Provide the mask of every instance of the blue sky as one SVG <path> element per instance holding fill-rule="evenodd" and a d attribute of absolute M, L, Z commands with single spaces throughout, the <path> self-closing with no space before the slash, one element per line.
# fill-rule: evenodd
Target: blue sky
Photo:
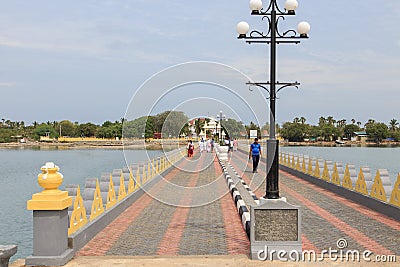
<path fill-rule="evenodd" d="M 266 25 L 258 17 L 250 16 L 247 0 L 193 1 L 128 0 L 100 1 L 0 0 L 0 117 L 13 120 L 24 120 L 28 125 L 34 121 L 63 120 L 100 123 L 106 120 L 118 120 L 123 117 L 134 94 L 149 78 L 166 68 L 191 61 L 209 61 L 230 66 L 255 81 L 268 80 L 269 70 L 269 46 L 256 44 L 248 45 L 237 39 L 236 24 L 245 19 L 253 29 L 263 30 Z M 299 0 L 297 15 L 279 23 L 282 29 L 295 29 L 298 22 L 306 20 L 311 24 L 310 38 L 297 45 L 278 45 L 278 81 L 300 81 L 300 90 L 289 88 L 280 93 L 277 105 L 277 122 L 281 123 L 303 115 L 311 123 L 316 123 L 319 116 L 333 116 L 337 119 L 355 119 L 364 123 L 370 118 L 386 122 L 393 118 L 400 120 L 398 101 L 400 97 L 400 34 L 399 25 L 400 1 L 381 1 L 365 0 L 361 1 L 329 0 Z M 184 111 L 191 117 L 199 115 L 216 115 L 221 110 L 235 109 L 235 102 L 228 100 L 222 105 L 217 105 L 213 102 L 192 105 Z M 188 86 L 183 94 L 187 96 L 185 101 L 197 96 L 214 91 L 202 87 Z M 245 84 L 237 84 L 236 93 L 252 95 Z M 257 113 L 265 112 L 269 107 L 258 104 L 253 110 Z M 164 101 L 165 109 L 178 109 L 176 103 Z M 224 96 L 218 92 L 210 96 L 224 103 Z M 251 116 L 242 115 L 242 121 L 251 120 Z M 151 88 L 146 88 L 149 97 L 154 93 Z M 283 6 L 283 0 L 278 3 Z"/>

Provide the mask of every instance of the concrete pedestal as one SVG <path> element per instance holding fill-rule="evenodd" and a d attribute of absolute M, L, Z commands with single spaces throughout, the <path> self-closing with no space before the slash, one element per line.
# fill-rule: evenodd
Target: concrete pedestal
<path fill-rule="evenodd" d="M 46 266 L 59 265 L 65 265 L 73 256 L 73 250 L 68 248 L 68 208 L 61 210 L 33 210 L 33 255 L 28 257 L 27 258 L 25 264 L 29 266 L 42 265 Z"/>
<path fill-rule="evenodd" d="M 0 245 L 0 267 L 8 267 L 10 258 L 17 252 L 17 246 L 15 245 Z"/>
<path fill-rule="evenodd" d="M 260 205 L 251 207 L 250 218 L 250 230 L 251 252 L 251 259 L 256 260 L 277 260 L 288 261 L 295 260 L 302 256 L 301 225 L 301 215 L 299 207 L 287 203 L 285 198 L 278 199 L 260 199 Z"/>

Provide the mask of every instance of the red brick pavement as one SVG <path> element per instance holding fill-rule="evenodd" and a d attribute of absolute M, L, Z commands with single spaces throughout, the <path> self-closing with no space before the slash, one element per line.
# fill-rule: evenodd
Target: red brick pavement
<path fill-rule="evenodd" d="M 159 193 L 165 186 L 165 184 L 161 184 L 158 181 L 157 185 L 152 188 L 149 193 L 145 193 L 136 201 L 111 223 L 100 232 L 80 250 L 77 254 L 79 256 L 103 256 L 111 247 L 114 243 L 121 235 L 132 223 L 149 204 L 154 200 L 151 196 Z M 168 180 L 174 177 L 179 170 L 179 168 L 175 168 L 170 172 L 164 176 L 164 179 Z M 182 165 L 186 165 L 188 161 L 184 161 L 179 164 Z"/>
<path fill-rule="evenodd" d="M 190 206 L 192 199 L 192 195 L 189 194 L 194 192 L 190 190 L 185 192 L 177 208 L 172 216 L 170 223 L 159 245 L 157 253 L 159 255 L 178 255 L 180 242 L 182 238 L 183 233 L 188 216 L 190 209 L 188 206 Z M 189 187 L 195 187 L 200 176 L 200 172 L 192 173 L 190 179 L 186 186 Z M 204 157 L 200 157 L 200 159 L 195 168 L 200 170 L 204 162 Z"/>
<path fill-rule="evenodd" d="M 151 189 L 151 195 L 145 194 L 138 199 L 138 200 L 102 231 L 98 234 L 76 254 L 82 256 L 101 256 L 105 254 L 126 230 L 153 200 L 152 195 L 160 193 L 165 185 L 159 183 Z M 228 254 L 249 254 L 250 243 L 244 230 L 234 202 L 229 193 L 223 196 L 219 201 L 224 222 L 227 251 Z M 179 247 L 183 232 L 190 208 L 178 207 L 173 215 L 168 228 L 159 246 L 157 254 L 162 255 L 175 255 L 179 253 Z M 187 187 L 194 187 L 198 181 L 199 173 L 193 173 L 188 183 Z M 180 203 L 183 207 L 190 205 L 192 196 L 184 194 Z M 179 168 L 175 168 L 163 178 L 170 180 L 179 172 Z M 217 161 L 214 161 L 214 166 L 216 178 L 221 175 L 222 171 Z M 201 159 L 197 166 L 198 168 L 202 163 Z"/>
<path fill-rule="evenodd" d="M 381 245 L 377 242 L 368 237 L 361 232 L 338 218 L 327 211 L 323 209 L 313 202 L 304 197 L 300 194 L 291 189 L 285 185 L 281 183 L 281 188 L 288 194 L 295 198 L 317 214 L 347 235 L 354 239 L 358 243 L 367 249 L 376 253 L 380 254 L 393 255 L 394 253 Z"/>
<path fill-rule="evenodd" d="M 365 207 L 361 205 L 348 200 L 334 193 L 303 180 L 286 172 L 282 171 L 281 172 L 290 178 L 315 190 L 335 200 L 348 207 L 356 210 L 361 213 L 390 227 L 396 230 L 400 231 L 400 222 L 386 216 L 382 214 Z"/>
<path fill-rule="evenodd" d="M 302 246 L 303 250 L 312 250 L 319 254 L 320 250 L 320 249 L 315 246 L 307 237 L 304 233 L 301 236 L 302 242 Z M 247 185 L 251 185 L 251 180 L 248 173 L 244 172 L 244 170 L 239 170 L 238 166 L 232 161 L 231 160 L 231 164 L 242 178 Z M 254 191 L 256 192 L 252 191 L 259 197 L 260 197 L 264 195 L 264 189 L 261 187 Z M 251 162 L 247 162 L 247 169 L 252 169 L 252 164 Z M 246 162 L 244 159 L 240 158 L 241 161 Z M 234 155 L 237 156 L 237 153 Z M 255 174 L 251 174 L 252 176 Z"/>
<path fill-rule="evenodd" d="M 280 185 L 282 190 L 287 194 L 301 202 L 303 205 L 312 210 L 328 222 L 352 238 L 363 247 L 376 253 L 389 255 L 394 253 L 374 240 L 365 235 L 361 232 L 320 207 L 315 203 L 281 183 Z M 358 204 L 347 200 L 331 192 L 322 189 L 308 182 L 282 171 L 283 174 L 296 181 L 319 192 L 321 192 L 335 200 L 346 205 L 351 208 L 356 210 L 369 217 L 397 230 L 400 226 L 400 223 L 388 217 L 373 211 Z M 303 249 L 308 250 L 312 249 L 317 251 L 315 245 L 310 242 L 304 234 L 302 235 Z M 248 184 L 251 182 L 248 174 L 243 171 L 241 175 L 243 180 Z M 258 188 L 254 193 L 260 198 L 264 193 L 263 188 Z M 262 169 L 259 174 L 266 175 L 266 174 Z M 251 163 L 248 163 L 246 167 L 251 168 Z M 238 157 L 241 161 L 245 162 L 243 158 Z M 234 162 L 230 163 L 235 167 Z"/>
<path fill-rule="evenodd" d="M 303 234 L 301 235 L 302 243 L 302 249 L 305 250 L 314 251 L 318 254 L 322 251 L 314 245 L 306 236 L 307 235 Z"/>

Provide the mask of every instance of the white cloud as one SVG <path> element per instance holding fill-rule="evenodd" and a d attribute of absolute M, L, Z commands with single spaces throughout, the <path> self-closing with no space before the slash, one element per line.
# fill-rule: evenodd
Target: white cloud
<path fill-rule="evenodd" d="M 16 86 L 16 83 L 14 82 L 0 82 L 0 87 L 12 87 Z"/>

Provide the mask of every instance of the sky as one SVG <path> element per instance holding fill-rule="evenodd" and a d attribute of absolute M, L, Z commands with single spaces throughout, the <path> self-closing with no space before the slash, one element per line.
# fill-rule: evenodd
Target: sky
<path fill-rule="evenodd" d="M 251 16 L 247 0 L 192 1 L 174 0 L 167 1 L 123 0 L 56 0 L 0 0 L 0 117 L 16 121 L 24 121 L 28 125 L 33 122 L 69 120 L 73 121 L 101 123 L 105 121 L 154 113 L 165 110 L 183 110 L 189 117 L 204 116 L 215 117 L 221 110 L 229 117 L 236 117 L 246 123 L 257 117 L 261 123 L 268 119 L 269 107 L 264 92 L 250 91 L 245 81 L 269 81 L 269 46 L 264 44 L 249 44 L 237 39 L 236 24 L 245 19 L 252 29 L 266 31 L 266 21 L 257 16 Z M 388 123 L 393 117 L 400 121 L 398 103 L 400 96 L 400 32 L 399 27 L 400 1 L 377 1 L 313 0 L 298 0 L 299 4 L 296 15 L 278 23 L 281 30 L 296 29 L 298 22 L 307 21 L 311 24 L 310 38 L 296 45 L 280 44 L 277 51 L 277 81 L 301 82 L 299 89 L 287 88 L 278 94 L 276 120 L 279 124 L 302 116 L 314 125 L 320 116 L 332 116 L 336 119 L 356 119 L 364 124 L 370 118 Z M 282 8 L 284 0 L 277 1 Z M 189 66 L 190 73 L 182 67 Z M 159 80 L 155 86 L 153 80 Z"/>

